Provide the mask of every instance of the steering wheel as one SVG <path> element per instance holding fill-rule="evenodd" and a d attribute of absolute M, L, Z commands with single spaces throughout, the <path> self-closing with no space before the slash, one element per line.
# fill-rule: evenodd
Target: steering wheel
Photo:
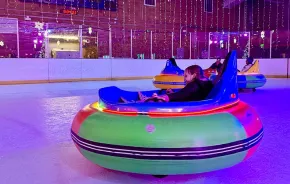
<path fill-rule="evenodd" d="M 163 99 L 160 99 L 156 97 L 151 97 L 147 99 L 143 102 L 148 102 L 153 100 L 153 102 L 160 102 L 158 101 L 167 102 Z"/>

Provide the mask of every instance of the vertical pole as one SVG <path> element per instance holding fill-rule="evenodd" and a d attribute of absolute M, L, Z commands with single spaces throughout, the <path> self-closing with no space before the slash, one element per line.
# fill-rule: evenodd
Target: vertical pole
<path fill-rule="evenodd" d="M 180 30 L 180 47 L 178 48 L 181 48 L 182 44 L 182 28 L 184 27 L 181 27 Z"/>
<path fill-rule="evenodd" d="M 153 36 L 153 33 L 151 30 L 150 37 L 150 47 L 151 59 L 153 59 L 153 41 L 152 43 L 153 39 L 152 40 Z"/>
<path fill-rule="evenodd" d="M 79 42 L 79 50 L 80 56 L 78 57 L 83 58 L 83 49 L 82 45 L 83 47 L 83 42 L 82 29 L 82 25 L 79 25 L 79 37 L 80 41 Z"/>
<path fill-rule="evenodd" d="M 274 33 L 273 29 L 270 33 L 270 60 L 272 57 L 272 34 Z"/>
<path fill-rule="evenodd" d="M 97 46 L 98 56 L 99 58 L 99 35 L 97 31 L 96 36 L 96 40 L 97 44 L 96 42 Z"/>
<path fill-rule="evenodd" d="M 210 35 L 211 33 L 209 31 L 209 35 L 208 39 L 209 37 L 208 42 L 208 59 L 210 59 L 210 44 L 211 46 L 210 42 L 210 38 L 211 40 Z"/>
<path fill-rule="evenodd" d="M 48 23 L 46 23 L 46 27 L 45 38 L 45 58 L 50 58 L 49 47 L 49 40 L 48 33 L 49 35 L 48 30 Z"/>
<path fill-rule="evenodd" d="M 188 59 L 192 59 L 192 32 L 190 32 L 190 58 Z"/>
<path fill-rule="evenodd" d="M 131 58 L 133 58 L 133 31 L 131 28 L 131 36 L 130 34 L 131 41 L 130 48 L 131 54 Z"/>
<path fill-rule="evenodd" d="M 248 36 L 249 42 L 248 51 L 248 55 L 250 58 L 250 54 L 251 44 L 251 37 L 250 32 L 248 32 L 249 34 L 249 38 Z"/>
<path fill-rule="evenodd" d="M 228 32 L 228 54 L 230 51 L 230 32 Z"/>
<path fill-rule="evenodd" d="M 109 25 L 109 58 L 112 58 L 112 34 L 111 25 Z"/>
<path fill-rule="evenodd" d="M 20 55 L 19 52 L 20 54 L 19 49 L 19 22 L 17 18 L 17 58 L 20 58 Z"/>
<path fill-rule="evenodd" d="M 172 51 L 172 58 L 174 55 L 174 32 L 172 32 L 172 49 L 171 47 Z"/>
<path fill-rule="evenodd" d="M 289 68 L 290 70 L 289 65 L 289 58 L 287 58 L 287 78 L 289 78 Z"/>

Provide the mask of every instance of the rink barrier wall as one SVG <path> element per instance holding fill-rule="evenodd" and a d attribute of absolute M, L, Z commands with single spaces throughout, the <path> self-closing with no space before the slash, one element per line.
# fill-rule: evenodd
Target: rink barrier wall
<path fill-rule="evenodd" d="M 45 83 L 66 82 L 89 81 L 120 80 L 152 79 L 156 75 L 165 67 L 165 60 L 153 60 L 147 59 L 143 60 L 131 59 L 72 59 L 40 59 L 36 58 L 34 59 L 2 58 L 0 61 L 0 84 L 18 84 Z M 268 78 L 288 78 L 290 69 L 289 59 L 282 58 L 280 59 L 259 59 L 260 63 L 260 72 Z M 216 59 L 206 59 L 194 60 L 178 59 L 177 62 L 179 67 L 183 69 L 190 65 L 197 64 L 206 70 Z M 245 59 L 238 59 L 238 68 L 241 69 L 245 63 Z"/>
<path fill-rule="evenodd" d="M 287 61 L 287 75 L 286 73 L 288 79 L 290 76 L 290 58 L 288 58 Z"/>

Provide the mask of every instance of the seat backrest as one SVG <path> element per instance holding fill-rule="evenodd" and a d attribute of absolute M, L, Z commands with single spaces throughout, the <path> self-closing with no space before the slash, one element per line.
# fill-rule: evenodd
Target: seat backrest
<path fill-rule="evenodd" d="M 169 60 L 166 61 L 166 65 L 165 67 L 161 72 L 161 74 L 166 74 L 179 75 L 183 75 L 184 73 L 183 69 L 182 71 L 178 66 L 173 65 L 171 61 Z"/>
<path fill-rule="evenodd" d="M 245 74 L 250 73 L 259 73 L 259 62 L 257 59 L 253 65 L 252 65 L 250 69 L 247 70 L 249 71 L 244 72 Z"/>
<path fill-rule="evenodd" d="M 236 51 L 232 51 L 230 52 L 229 52 L 224 61 L 221 71 L 218 75 L 214 80 L 213 82 L 214 86 L 212 90 L 208 96 L 207 99 L 213 99 L 217 102 L 223 104 L 221 103 L 226 103 L 237 100 L 238 98 L 237 74 L 237 60 Z"/>

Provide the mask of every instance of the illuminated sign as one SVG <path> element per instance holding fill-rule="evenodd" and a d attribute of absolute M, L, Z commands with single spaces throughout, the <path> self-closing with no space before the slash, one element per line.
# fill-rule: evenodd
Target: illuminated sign
<path fill-rule="evenodd" d="M 53 4 L 62 6 L 66 7 L 83 8 L 99 9 L 101 10 L 116 11 L 117 9 L 117 0 L 19 0 L 19 1 L 27 3 L 36 3 L 49 4 Z"/>
<path fill-rule="evenodd" d="M 73 9 L 61 9 L 61 11 L 60 12 L 64 14 L 75 15 L 77 15 L 78 11 L 77 13 L 77 10 Z"/>

